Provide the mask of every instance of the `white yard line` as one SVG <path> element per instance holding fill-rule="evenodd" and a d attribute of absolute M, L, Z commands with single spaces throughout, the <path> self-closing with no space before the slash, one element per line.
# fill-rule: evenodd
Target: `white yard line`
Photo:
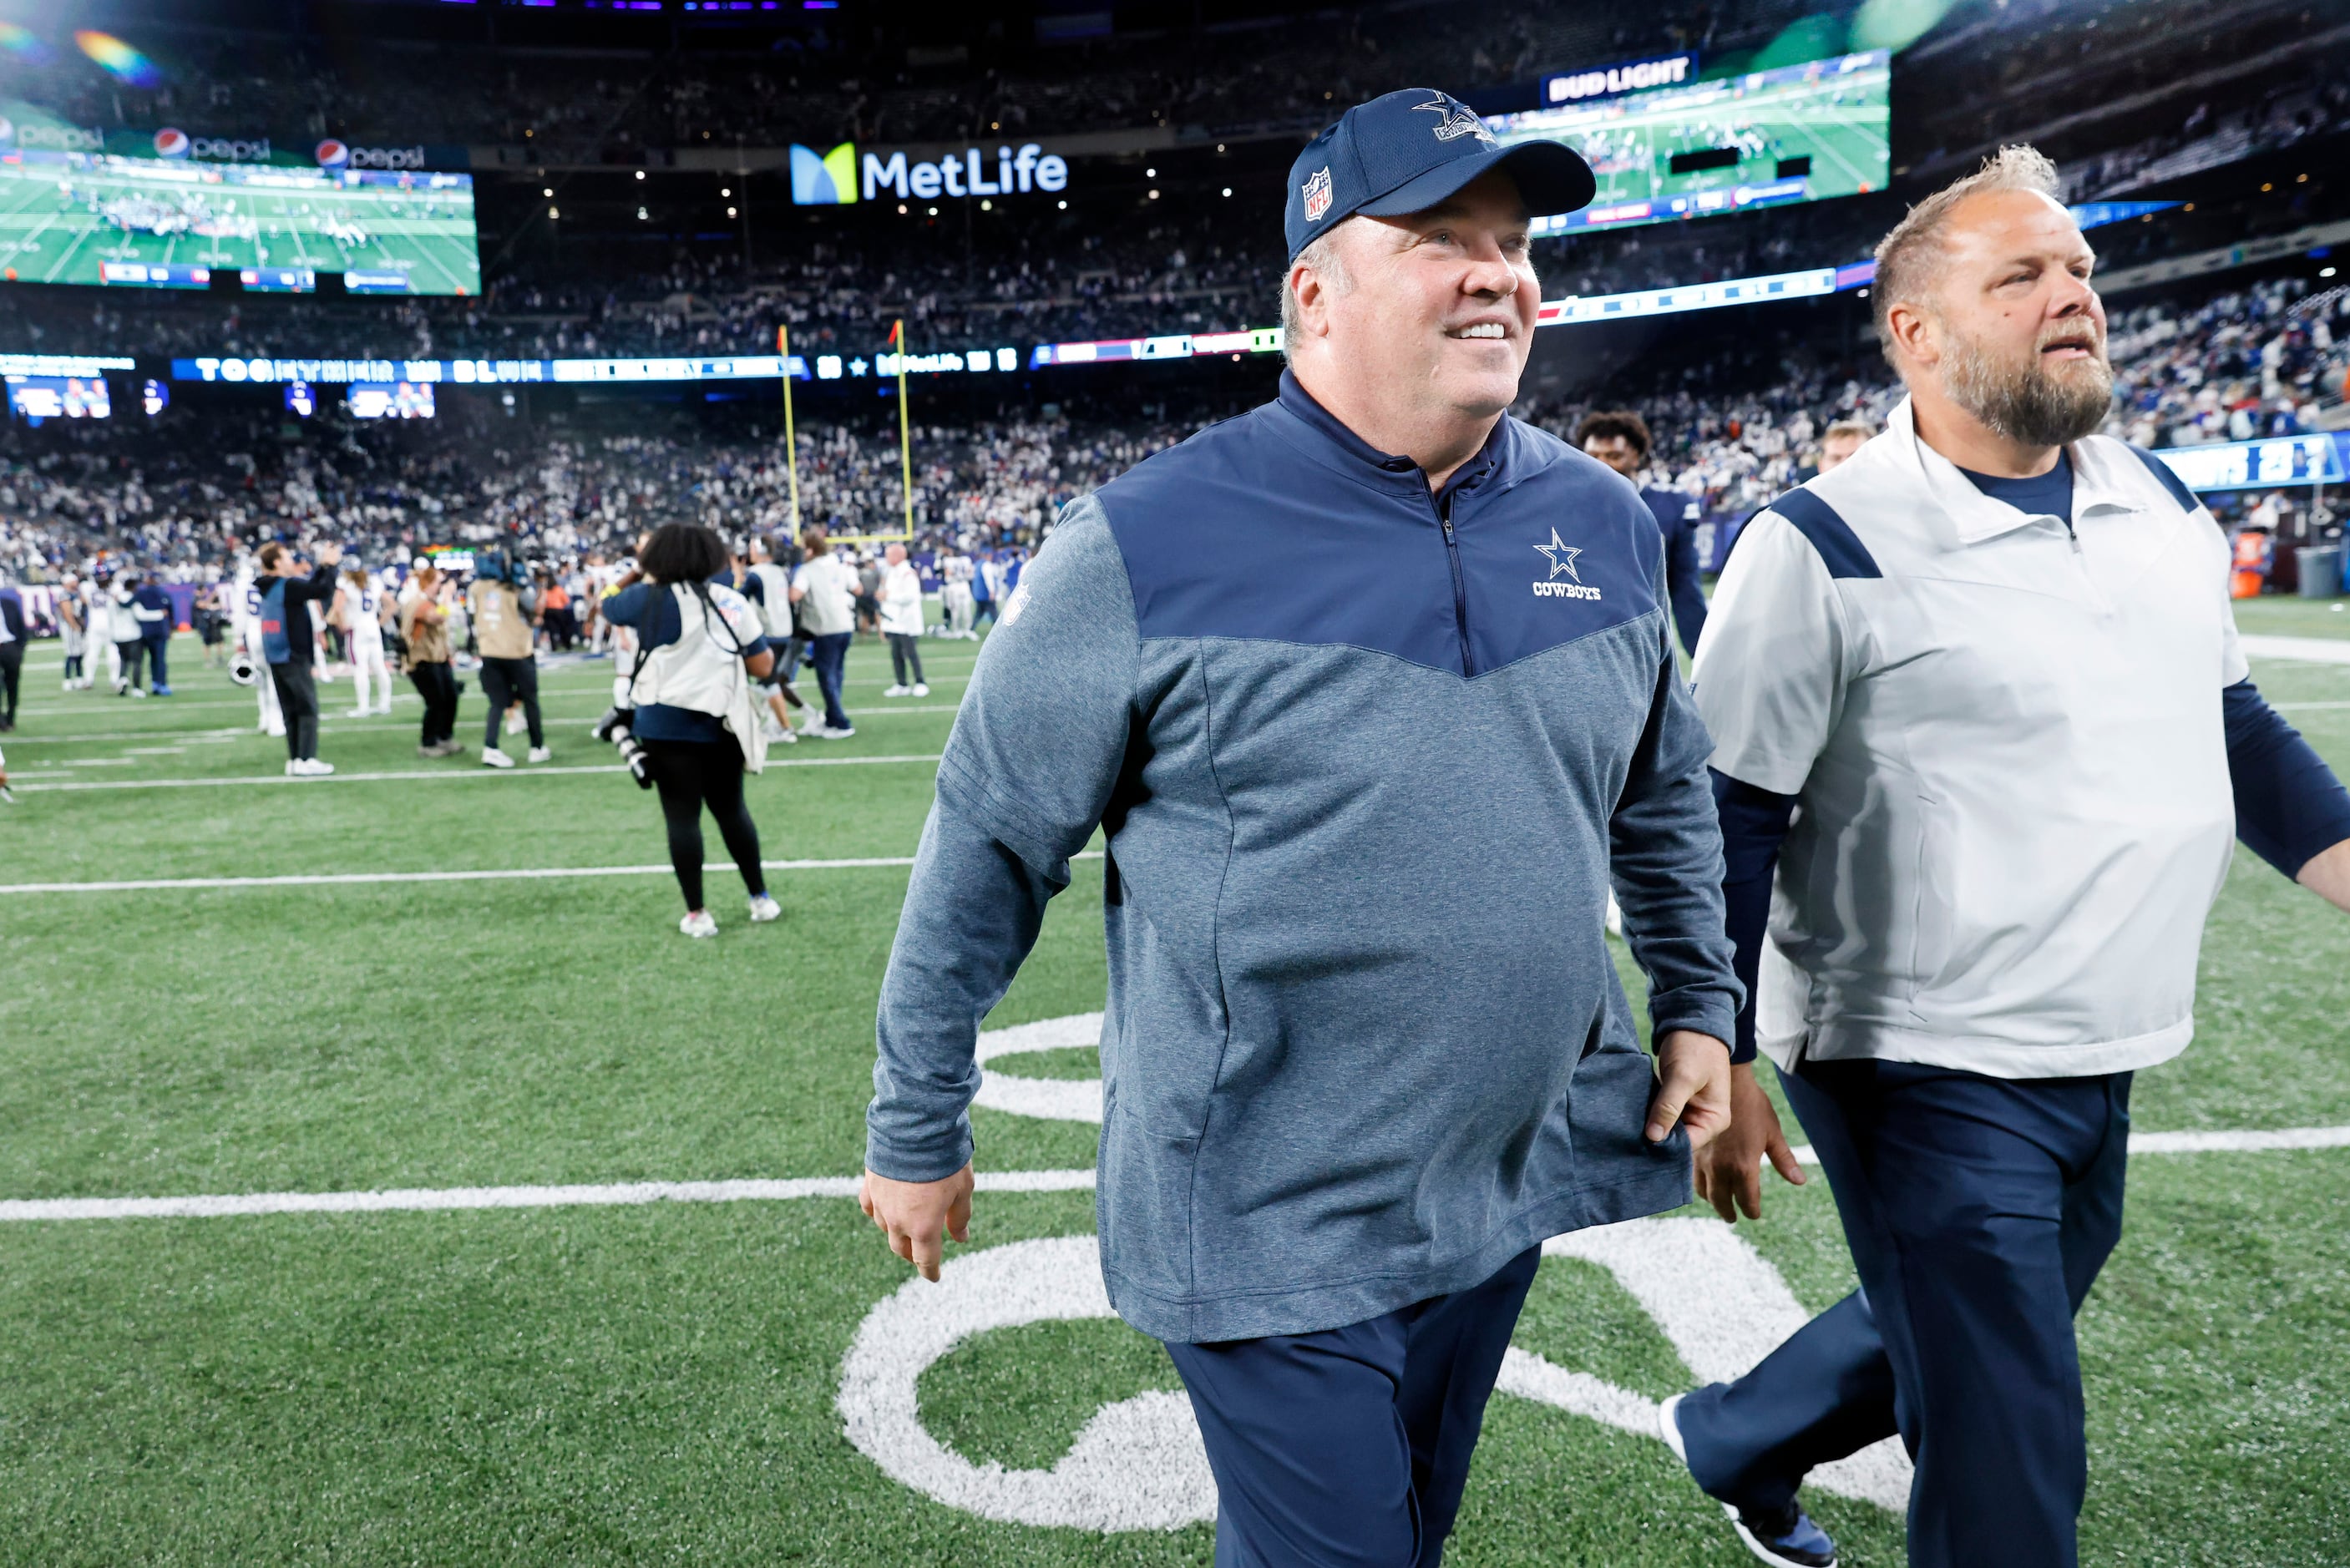
<path fill-rule="evenodd" d="M 666 864 L 606 867 L 346 873 L 36 883 L 0 885 L 0 895 L 212 890 L 275 888 L 559 879 L 671 875 L 673 869 Z M 765 869 L 795 872 L 911 867 L 913 856 L 764 860 L 761 864 Z M 1079 861 L 1102 858 L 1102 851 L 1087 851 L 1071 857 Z"/>
<path fill-rule="evenodd" d="M 856 1196 L 858 1177 L 420 1189 L 314 1193 L 288 1192 L 150 1198 L 16 1199 L 0 1201 L 0 1222 L 153 1218 L 203 1218 L 293 1213 L 419 1211 L 600 1206 L 640 1206 L 661 1202 L 765 1201 Z M 2230 1132 L 2133 1135 L 2132 1154 L 2259 1151 L 2350 1147 L 2350 1127 Z M 976 1185 L 981 1192 L 1035 1192 L 1092 1189 L 1096 1181 L 1093 1168 L 977 1173 Z M 1796 1151 L 1808 1161 L 1809 1148 Z"/>
<path fill-rule="evenodd" d="M 104 781 L 49 784 L 31 781 L 15 786 L 19 793 L 269 785 L 315 785 L 361 782 L 468 780 L 488 778 L 614 774 L 627 771 L 619 763 L 582 766 L 525 765 L 504 771 L 477 765 L 443 770 L 338 774 L 318 777 L 295 777 L 283 774 L 239 775 L 210 778 Z M 940 754 L 925 754 L 769 759 L 768 769 L 842 765 L 866 765 L 937 763 Z M 86 760 L 77 762 L 76 766 L 95 765 Z"/>
<path fill-rule="evenodd" d="M 2313 638 L 2263 635 L 2243 635 L 2239 639 L 2248 657 L 2338 665 L 2350 664 L 2350 639 Z"/>

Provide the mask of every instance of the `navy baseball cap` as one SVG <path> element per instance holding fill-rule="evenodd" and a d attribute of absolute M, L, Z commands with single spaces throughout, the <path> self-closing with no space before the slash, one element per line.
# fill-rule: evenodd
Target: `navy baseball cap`
<path fill-rule="evenodd" d="M 1291 169 L 1284 224 L 1291 260 L 1316 237 L 1350 214 L 1399 215 L 1430 208 L 1489 171 L 1503 167 L 1514 178 L 1531 214 L 1547 215 L 1576 211 L 1593 200 L 1596 183 L 1588 164 L 1572 148 L 1545 139 L 1503 146 L 1475 112 L 1450 95 L 1433 88 L 1406 88 L 1356 105 L 1305 147 Z"/>

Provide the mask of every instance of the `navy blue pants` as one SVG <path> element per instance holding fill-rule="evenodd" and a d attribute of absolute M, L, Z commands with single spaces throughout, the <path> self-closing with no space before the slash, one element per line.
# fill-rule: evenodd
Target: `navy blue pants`
<path fill-rule="evenodd" d="M 852 727 L 852 721 L 846 711 L 843 702 L 845 659 L 853 639 L 853 632 L 816 635 L 809 639 L 811 656 L 816 667 L 825 706 L 825 722 L 828 728 L 846 730 Z"/>
<path fill-rule="evenodd" d="M 2130 1075 L 2017 1081 L 1907 1064 L 1855 1061 L 1809 1064 L 1781 1079 L 1830 1181 L 1863 1289 L 1820 1314 L 1742 1379 L 1697 1390 L 1679 1407 L 1691 1471 L 1709 1494 L 1748 1509 L 1783 1508 L 1811 1469 L 1898 1432 L 1917 1466 L 1908 1521 L 1911 1568 L 2073 1568 L 2086 1470 L 2084 1405 L 2073 1318 L 2122 1231 Z"/>
<path fill-rule="evenodd" d="M 1540 1259 L 1538 1248 L 1528 1250 L 1479 1285 L 1342 1328 L 1221 1343 L 1166 1345 L 1191 1397 L 1220 1493 L 1215 1568 L 1435 1567 L 1457 1514 L 1486 1404 Z"/>

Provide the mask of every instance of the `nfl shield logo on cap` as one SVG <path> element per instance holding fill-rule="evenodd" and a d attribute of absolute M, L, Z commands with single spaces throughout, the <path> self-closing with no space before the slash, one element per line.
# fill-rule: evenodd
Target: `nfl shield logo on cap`
<path fill-rule="evenodd" d="M 1327 213 L 1333 199 L 1330 170 L 1326 166 L 1315 171 L 1303 187 L 1305 215 L 1309 223 L 1317 222 Z"/>

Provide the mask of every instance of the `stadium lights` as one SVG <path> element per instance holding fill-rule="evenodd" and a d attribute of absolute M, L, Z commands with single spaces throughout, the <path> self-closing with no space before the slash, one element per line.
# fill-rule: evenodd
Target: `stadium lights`
<path fill-rule="evenodd" d="M 1066 199 L 1057 202 L 1057 206 L 1059 210 L 1066 210 L 1068 204 Z"/>
<path fill-rule="evenodd" d="M 722 188 L 721 192 L 722 198 L 731 198 L 732 192 L 730 188 Z"/>
<path fill-rule="evenodd" d="M 903 215 L 907 213 L 909 210 L 907 204 L 901 202 L 897 205 L 897 210 L 899 214 Z"/>
<path fill-rule="evenodd" d="M 1222 188 L 1222 195 L 1226 198 L 1230 198 L 1232 193 L 1232 188 L 1228 187 Z"/>
<path fill-rule="evenodd" d="M 649 217 L 648 209 L 640 205 L 637 210 L 637 216 L 639 221 L 647 221 Z"/>
<path fill-rule="evenodd" d="M 1160 192 L 1158 189 L 1153 189 L 1149 192 L 1149 199 L 1153 200 L 1159 200 Z"/>
<path fill-rule="evenodd" d="M 2318 275 L 2322 279 L 2334 277 L 2336 273 L 2336 268 L 2331 265 L 2320 269 Z"/>
<path fill-rule="evenodd" d="M 1155 168 L 1146 168 L 1146 177 L 1155 179 L 1157 171 Z"/>
<path fill-rule="evenodd" d="M 646 177 L 646 171 L 641 169 L 635 171 L 635 178 L 639 181 L 643 181 Z"/>
<path fill-rule="evenodd" d="M 556 220 L 559 218 L 559 212 L 557 208 L 551 206 L 547 210 L 547 214 L 550 220 Z"/>
<path fill-rule="evenodd" d="M 555 193 L 551 187 L 545 187 L 542 193 L 544 197 L 552 198 Z"/>
<path fill-rule="evenodd" d="M 737 209 L 730 205 L 726 210 L 727 216 L 731 219 L 737 216 Z"/>
<path fill-rule="evenodd" d="M 992 211 L 992 200 L 986 199 L 983 199 L 980 203 L 980 207 L 982 211 Z"/>

